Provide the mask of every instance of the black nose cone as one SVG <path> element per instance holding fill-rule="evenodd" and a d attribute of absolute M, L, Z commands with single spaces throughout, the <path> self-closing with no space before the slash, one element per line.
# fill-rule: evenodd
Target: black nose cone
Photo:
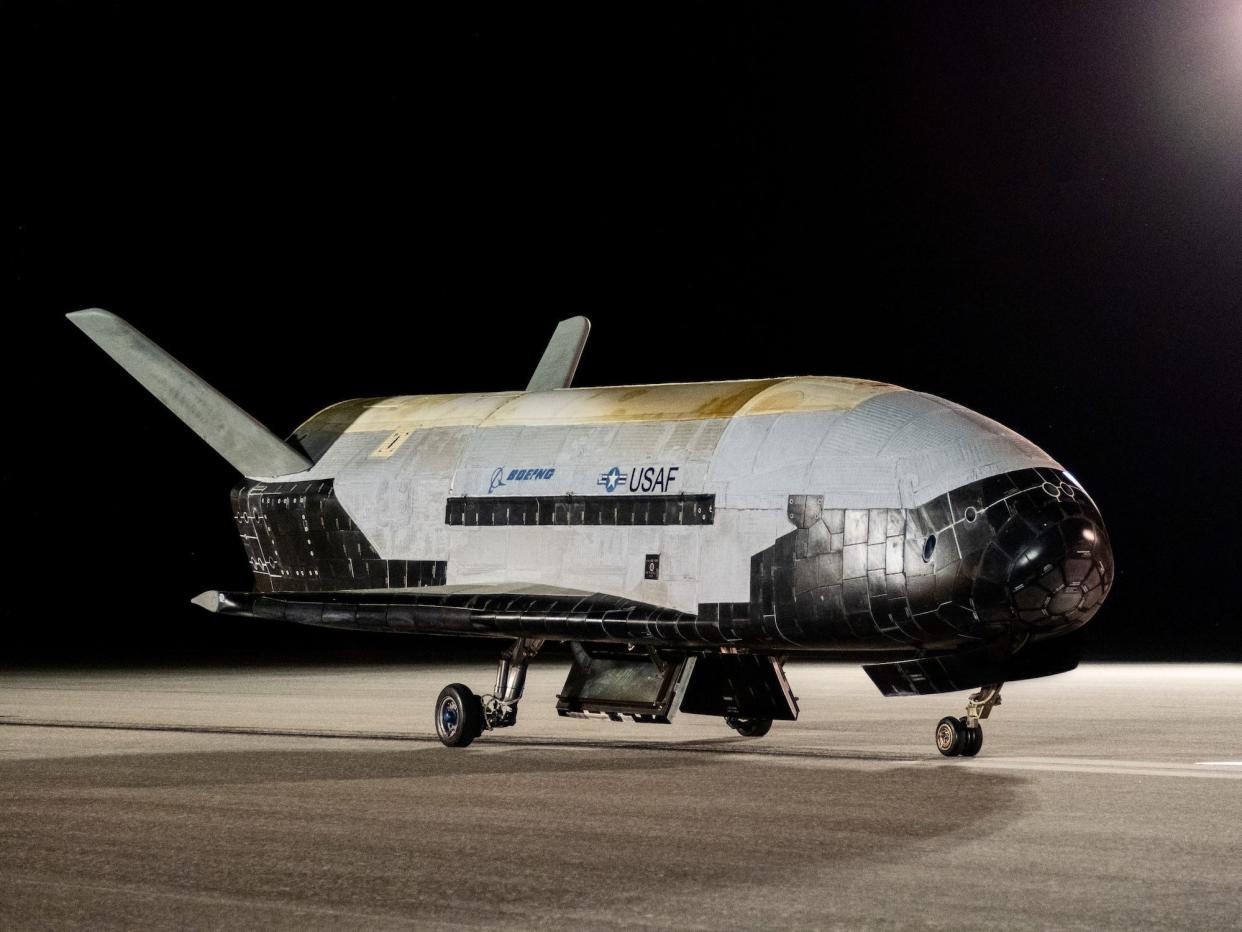
<path fill-rule="evenodd" d="M 1112 585 L 1114 569 L 1112 549 L 1101 516 L 1084 492 L 1067 482 L 1046 482 L 1015 497 L 1008 502 L 1009 515 L 991 543 L 984 562 L 994 568 L 993 579 L 1003 578 L 1004 597 L 1009 616 L 1019 630 L 1025 629 L 1031 633 L 1064 633 L 1082 626 L 1095 614 Z"/>

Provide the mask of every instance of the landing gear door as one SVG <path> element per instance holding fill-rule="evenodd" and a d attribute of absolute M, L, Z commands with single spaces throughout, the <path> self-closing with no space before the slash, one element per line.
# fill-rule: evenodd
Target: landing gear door
<path fill-rule="evenodd" d="M 720 653 L 700 655 L 687 685 L 680 709 L 686 713 L 736 718 L 793 721 L 797 719 L 799 710 L 783 670 L 782 660 L 778 657 Z"/>
<path fill-rule="evenodd" d="M 661 652 L 632 651 L 613 645 L 585 645 L 573 642 L 571 646 L 574 662 L 557 702 L 557 711 L 562 716 L 585 717 L 601 714 L 617 721 L 627 717 L 639 722 L 668 724 L 677 711 L 685 684 L 689 680 L 698 658 L 690 655 Z"/>

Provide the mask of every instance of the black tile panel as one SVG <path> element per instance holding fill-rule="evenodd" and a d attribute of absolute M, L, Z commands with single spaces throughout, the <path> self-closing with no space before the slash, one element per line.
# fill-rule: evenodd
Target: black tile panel
<path fill-rule="evenodd" d="M 712 494 L 687 494 L 683 495 L 627 495 L 526 497 L 512 496 L 489 498 L 467 497 L 451 497 L 446 500 L 445 523 L 450 526 L 480 527 L 525 526 L 663 526 L 679 525 L 701 526 L 714 524 L 716 497 Z"/>
<path fill-rule="evenodd" d="M 884 647 L 895 642 L 934 649 L 967 641 L 1077 628 L 1093 614 L 1111 582 L 1112 563 L 1102 522 L 1083 494 L 1069 495 L 1070 485 L 1048 471 L 1022 470 L 963 486 L 911 510 L 893 509 L 851 510 L 820 507 L 818 521 L 809 521 L 803 493 L 788 496 L 790 522 L 796 527 L 751 560 L 752 615 L 766 637 L 812 647 Z M 1042 594 L 1024 596 L 1022 609 L 1014 600 L 1016 580 L 1025 573 Z M 925 549 L 932 532 L 938 540 L 925 561 Z"/>
<path fill-rule="evenodd" d="M 291 483 L 262 483 L 245 480 L 232 489 L 233 514 L 259 591 L 324 591 L 367 588 L 444 585 L 447 565 L 443 560 L 383 560 L 335 496 L 332 479 Z"/>
<path fill-rule="evenodd" d="M 788 497 L 787 514 L 788 520 L 798 528 L 807 528 L 820 521 L 823 504 L 823 496 L 811 495 L 792 495 Z"/>

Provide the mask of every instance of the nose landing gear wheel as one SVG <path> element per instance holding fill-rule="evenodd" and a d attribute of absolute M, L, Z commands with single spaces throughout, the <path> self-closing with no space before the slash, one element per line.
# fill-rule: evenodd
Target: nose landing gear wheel
<path fill-rule="evenodd" d="M 435 724 L 437 736 L 446 747 L 465 747 L 481 734 L 484 726 L 484 714 L 481 700 L 467 687 L 461 684 L 452 684 L 442 689 L 435 706 Z"/>
<path fill-rule="evenodd" d="M 725 719 L 726 724 L 744 737 L 762 737 L 770 731 L 773 723 L 773 719 L 759 718 L 740 718 L 728 715 Z"/>
<path fill-rule="evenodd" d="M 975 756 L 981 751 L 983 736 L 980 721 L 989 717 L 994 707 L 1001 705 L 1001 689 L 1004 683 L 994 683 L 980 687 L 979 691 L 971 695 L 967 703 L 967 715 L 960 718 L 946 717 L 938 723 L 935 735 L 937 749 L 946 756 Z"/>
<path fill-rule="evenodd" d="M 983 740 L 983 734 L 981 726 L 977 726 L 973 728 L 966 727 L 966 741 L 961 751 L 962 756 L 972 757 L 978 754 L 981 749 Z"/>
<path fill-rule="evenodd" d="M 965 744 L 966 738 L 964 725 L 959 719 L 951 717 L 945 717 L 938 723 L 935 733 L 935 741 L 938 750 L 945 756 L 959 756 Z"/>
<path fill-rule="evenodd" d="M 935 741 L 938 750 L 945 756 L 976 756 L 982 747 L 983 736 L 981 727 L 977 725 L 972 728 L 968 726 L 966 717 L 957 718 L 945 717 L 938 723 L 935 734 Z"/>

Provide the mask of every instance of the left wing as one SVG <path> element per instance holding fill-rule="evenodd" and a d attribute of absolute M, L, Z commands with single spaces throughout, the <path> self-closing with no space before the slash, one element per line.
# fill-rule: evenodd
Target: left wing
<path fill-rule="evenodd" d="M 717 646 L 735 641 L 735 621 L 726 636 L 718 619 L 705 619 L 674 609 L 600 593 L 515 583 L 502 586 L 436 586 L 419 588 L 295 592 L 204 592 L 193 600 L 194 604 L 220 614 L 280 620 L 336 628 L 440 635 L 535 638 L 597 642 L 658 644 L 674 646 Z"/>

